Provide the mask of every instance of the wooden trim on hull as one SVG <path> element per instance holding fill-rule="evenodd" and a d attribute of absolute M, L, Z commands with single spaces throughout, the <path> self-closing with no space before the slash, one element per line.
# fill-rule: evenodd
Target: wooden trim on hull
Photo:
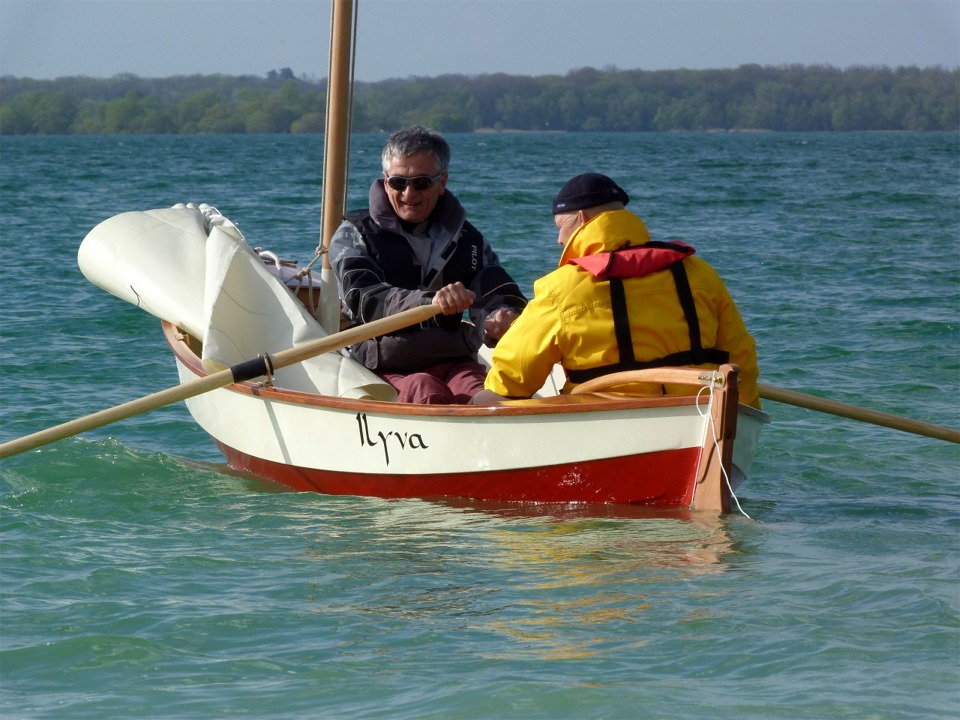
<path fill-rule="evenodd" d="M 505 471 L 486 471 L 471 473 L 416 475 L 401 475 L 385 473 L 349 473 L 296 467 L 253 457 L 228 446 L 214 439 L 232 468 L 249 472 L 295 490 L 333 495 L 351 495 L 390 498 L 426 498 L 455 497 L 489 501 L 560 503 L 638 504 L 664 508 L 688 508 L 693 500 L 700 448 L 689 448 L 613 458 Z"/>

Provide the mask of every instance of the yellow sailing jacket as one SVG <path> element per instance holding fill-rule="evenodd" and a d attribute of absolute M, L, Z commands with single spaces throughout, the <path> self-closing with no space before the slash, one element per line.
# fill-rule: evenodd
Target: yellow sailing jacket
<path fill-rule="evenodd" d="M 534 283 L 535 296 L 493 350 L 492 363 L 484 388 L 508 397 L 529 397 L 542 386 L 555 363 L 571 371 L 616 364 L 620 359 L 615 337 L 609 283 L 567 261 L 576 258 L 648 242 L 651 238 L 642 220 L 628 210 L 612 210 L 592 218 L 573 234 L 563 251 L 558 268 Z M 740 366 L 740 401 L 758 408 L 760 404 L 757 383 L 759 372 L 755 344 L 721 278 L 706 262 L 694 255 L 683 260 L 695 303 L 700 326 L 702 347 L 728 351 L 731 362 Z M 645 276 L 623 279 L 636 361 L 648 361 L 690 349 L 690 335 L 672 273 L 664 269 Z M 563 389 L 569 391 L 571 381 Z"/>

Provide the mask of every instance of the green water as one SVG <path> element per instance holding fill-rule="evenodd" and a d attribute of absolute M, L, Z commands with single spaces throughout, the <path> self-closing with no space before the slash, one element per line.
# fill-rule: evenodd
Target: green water
<path fill-rule="evenodd" d="M 947 718 L 960 716 L 960 446 L 773 403 L 765 404 L 775 421 L 765 430 L 752 476 L 737 494 L 746 514 L 716 519 L 630 513 L 318 496 L 286 492 L 231 472 L 182 406 L 166 408 L 0 462 L 0 715 L 4 718 L 203 718 L 235 716 L 301 718 Z M 656 238 L 683 238 L 722 273 L 759 345 L 761 381 L 957 429 L 960 420 L 960 138 L 953 134 L 741 134 L 597 135 L 454 135 L 450 185 L 525 289 L 558 258 L 548 201 L 567 177 L 591 169 L 615 176 Z M 88 229 L 112 214 L 191 201 L 212 203 L 238 224 L 251 243 L 307 260 L 319 238 L 322 137 L 0 138 L 0 345 L 5 360 L 0 439 L 8 440 L 174 385 L 177 375 L 154 318 L 88 284 L 76 266 L 76 249 Z M 350 205 L 360 206 L 379 163 L 380 136 L 354 137 Z"/>

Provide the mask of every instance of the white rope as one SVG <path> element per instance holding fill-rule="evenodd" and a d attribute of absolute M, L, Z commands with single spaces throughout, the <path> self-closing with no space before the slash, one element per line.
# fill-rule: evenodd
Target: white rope
<path fill-rule="evenodd" d="M 296 296 L 305 286 L 307 291 L 307 298 L 304 304 L 314 318 L 320 322 L 321 308 L 316 296 L 318 288 L 314 281 L 314 277 L 311 267 L 319 256 L 288 278 L 283 275 L 284 268 L 291 272 L 296 268 L 297 262 L 290 260 L 284 261 L 273 252 L 259 247 L 252 248 L 265 263 L 273 265 L 276 269 L 276 277 Z"/>
<path fill-rule="evenodd" d="M 714 402 L 714 391 L 716 374 L 714 375 L 709 386 L 704 386 L 698 391 L 697 396 L 698 401 L 697 405 L 698 413 L 703 417 L 704 413 L 699 402 L 702 393 L 705 391 L 709 392 L 709 400 L 706 407 L 706 411 L 708 420 L 708 428 L 712 436 L 717 456 L 722 459 L 716 425 L 713 418 L 712 406 Z M 727 470 L 721 461 L 720 466 L 722 475 L 737 509 L 741 514 L 749 519 L 752 519 L 742 508 L 737 497 L 734 492 Z M 704 456 L 701 455 L 701 462 Z"/>
<path fill-rule="evenodd" d="M 298 272 L 297 277 L 301 278 L 305 275 L 309 274 L 314 264 L 325 254 L 330 251 L 319 244 L 316 249 L 314 258 Z"/>

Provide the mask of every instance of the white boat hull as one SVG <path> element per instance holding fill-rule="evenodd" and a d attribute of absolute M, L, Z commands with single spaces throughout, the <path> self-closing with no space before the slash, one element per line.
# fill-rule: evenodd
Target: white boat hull
<path fill-rule="evenodd" d="M 731 491 L 747 471 L 765 415 L 750 408 L 740 408 L 735 448 L 740 447 L 740 469 L 730 459 L 709 491 L 706 468 L 719 428 L 713 405 L 721 400 L 719 391 L 699 398 L 691 396 L 614 400 L 593 395 L 554 397 L 490 407 L 452 406 L 412 406 L 398 403 L 328 397 L 243 382 L 188 399 L 187 406 L 198 424 L 216 441 L 231 465 L 298 490 L 389 497 L 464 497 L 482 500 L 542 502 L 587 502 L 726 509 Z M 176 354 L 182 383 L 192 381 L 204 372 L 198 360 L 168 324 L 166 333 Z"/>

